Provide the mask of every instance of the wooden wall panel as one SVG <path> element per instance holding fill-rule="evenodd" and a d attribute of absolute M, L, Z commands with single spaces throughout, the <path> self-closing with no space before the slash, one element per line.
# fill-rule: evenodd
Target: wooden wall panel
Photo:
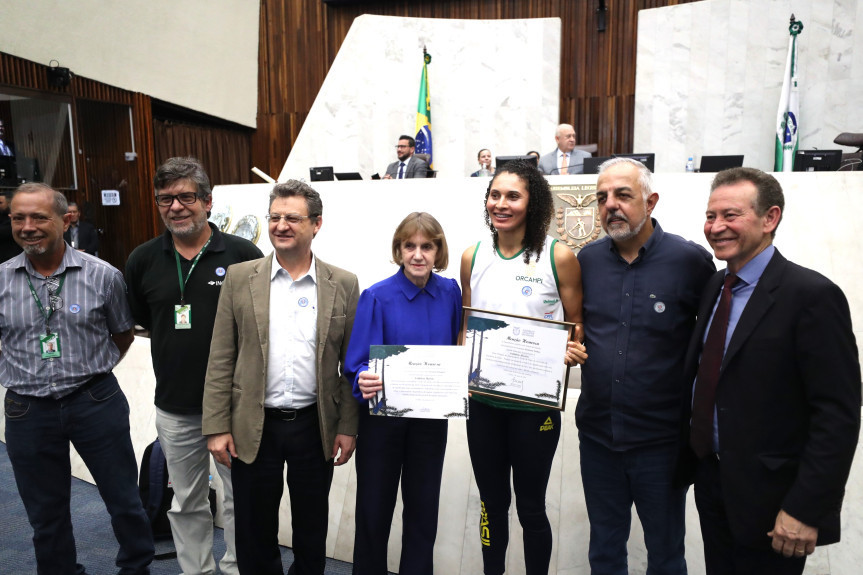
<path fill-rule="evenodd" d="M 606 32 L 596 31 L 598 0 L 392 0 L 361 1 L 344 4 L 326 4 L 320 0 L 262 0 L 260 34 L 258 128 L 252 142 L 252 163 L 274 176 L 279 173 L 332 63 L 355 17 L 365 14 L 434 18 L 493 19 L 560 17 L 562 22 L 560 121 L 574 123 L 581 143 L 598 143 L 600 155 L 633 152 L 637 16 L 638 10 L 686 3 L 699 0 L 606 0 Z"/>
<path fill-rule="evenodd" d="M 152 177 L 154 171 L 151 100 L 149 96 L 120 89 L 89 79 L 73 75 L 69 85 L 62 88 L 49 86 L 47 76 L 47 66 L 0 52 L 0 90 L 9 89 L 31 97 L 60 99 L 71 103 L 75 140 L 75 154 L 78 189 L 63 189 L 69 200 L 78 202 L 97 227 L 103 229 L 101 256 L 121 270 L 131 249 L 156 235 L 159 224 L 158 215 L 151 199 Z M 103 188 L 120 188 L 123 193 L 121 209 L 101 207 L 101 192 Z M 132 132 L 134 132 L 134 147 L 138 155 L 136 161 L 126 162 L 124 153 L 132 151 Z"/>

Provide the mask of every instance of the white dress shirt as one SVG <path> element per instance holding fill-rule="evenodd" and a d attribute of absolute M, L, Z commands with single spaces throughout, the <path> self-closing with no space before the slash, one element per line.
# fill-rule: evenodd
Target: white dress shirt
<path fill-rule="evenodd" d="M 558 170 L 558 174 L 568 174 L 571 163 L 571 153 L 565 153 L 558 149 L 558 160 L 557 164 Z M 563 168 L 563 158 L 566 158 L 567 164 L 566 169 Z"/>
<path fill-rule="evenodd" d="M 298 409 L 317 402 L 316 385 L 316 354 L 317 306 L 316 271 L 314 256 L 308 271 L 295 281 L 286 270 L 282 268 L 274 253 L 271 274 L 269 317 L 269 337 L 265 407 Z"/>

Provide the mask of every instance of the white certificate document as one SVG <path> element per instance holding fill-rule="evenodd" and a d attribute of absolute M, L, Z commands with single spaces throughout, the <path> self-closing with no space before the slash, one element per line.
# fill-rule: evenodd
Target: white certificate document
<path fill-rule="evenodd" d="M 369 403 L 370 413 L 379 416 L 439 419 L 468 418 L 468 385 L 465 376 L 469 367 L 469 350 L 462 346 L 400 345 L 372 345 L 370 349 L 369 371 L 381 375 L 383 389 Z"/>
<path fill-rule="evenodd" d="M 469 384 L 471 392 L 516 401 L 563 410 L 565 403 L 567 373 L 569 369 L 564 360 L 567 342 L 572 336 L 574 324 L 550 320 L 523 317 L 465 307 L 465 346 L 471 350 Z"/>

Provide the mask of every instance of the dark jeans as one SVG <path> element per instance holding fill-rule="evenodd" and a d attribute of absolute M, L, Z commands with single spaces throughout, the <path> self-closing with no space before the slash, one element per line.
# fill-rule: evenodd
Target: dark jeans
<path fill-rule="evenodd" d="M 607 575 L 624 575 L 628 574 L 627 559 L 627 542 L 630 534 L 631 512 L 634 503 L 643 527 L 645 543 L 648 553 L 647 575 L 687 575 L 684 549 L 686 488 L 675 488 L 672 484 L 673 470 L 678 450 L 676 444 L 643 447 L 620 452 L 613 451 L 579 433 L 581 473 L 590 527 L 589 560 L 592 572 Z"/>
<path fill-rule="evenodd" d="M 353 574 L 358 575 L 387 575 L 387 549 L 399 484 L 401 480 L 403 506 L 402 529 L 402 548 L 398 573 L 414 575 L 432 575 L 434 550 L 438 521 L 440 491 L 448 427 L 447 420 L 371 416 L 366 409 L 361 409 L 356 460 L 357 485 L 356 520 Z"/>
<path fill-rule="evenodd" d="M 467 436 L 472 466 L 481 500 L 480 535 L 485 575 L 499 575 L 504 573 L 509 534 L 509 512 L 512 489 L 515 493 L 517 515 L 523 530 L 523 544 L 526 575 L 548 575 L 553 541 L 552 529 L 546 513 L 546 492 L 554 456 L 561 434 L 561 413 L 557 411 L 526 411 L 496 408 L 470 399 L 470 417 L 467 423 Z"/>
<path fill-rule="evenodd" d="M 150 525 L 142 506 L 137 487 L 137 465 L 130 437 L 128 403 L 114 376 L 110 374 L 94 384 L 58 400 L 26 397 L 8 390 L 5 399 L 6 435 L 8 453 L 13 469 L 18 489 L 32 527 L 38 575 L 64 575 L 84 572 L 83 568 L 76 565 L 76 551 L 70 512 L 71 471 L 69 455 L 70 440 L 90 471 L 109 513 L 115 535 L 120 546 L 116 559 L 120 575 L 148 574 L 154 551 Z"/>
<path fill-rule="evenodd" d="M 248 465 L 237 458 L 232 460 L 237 563 L 241 575 L 280 575 L 284 573 L 278 543 L 279 509 L 285 483 L 284 470 L 287 462 L 287 484 L 289 491 L 292 521 L 292 547 L 295 561 L 288 572 L 297 575 L 323 575 L 326 561 L 326 543 L 328 524 L 328 497 L 333 475 L 333 461 L 324 459 L 318 421 L 317 411 L 315 407 L 303 411 L 293 420 L 278 419 L 269 415 L 265 417 L 259 452 L 254 461 Z"/>
<path fill-rule="evenodd" d="M 766 546 L 762 548 L 747 547 L 735 541 L 726 513 L 722 493 L 720 473 L 720 463 L 715 456 L 708 456 L 699 462 L 695 480 L 695 500 L 702 532 L 707 575 L 800 575 L 805 567 L 806 557 L 785 557 Z"/>

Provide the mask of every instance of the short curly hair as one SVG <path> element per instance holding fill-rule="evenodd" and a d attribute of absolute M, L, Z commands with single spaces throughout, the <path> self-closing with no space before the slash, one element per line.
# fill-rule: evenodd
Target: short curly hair
<path fill-rule="evenodd" d="M 536 261 L 539 261 L 542 249 L 553 214 L 553 199 L 548 182 L 537 168 L 530 163 L 522 160 L 512 160 L 498 168 L 487 189 L 484 201 L 486 205 L 494 183 L 501 174 L 508 173 L 515 175 L 524 182 L 528 190 L 528 204 L 525 233 L 522 242 L 525 263 L 528 263 L 534 253 Z M 484 213 L 485 224 L 491 229 L 494 250 L 498 250 L 498 233 L 491 221 L 487 208 Z"/>

